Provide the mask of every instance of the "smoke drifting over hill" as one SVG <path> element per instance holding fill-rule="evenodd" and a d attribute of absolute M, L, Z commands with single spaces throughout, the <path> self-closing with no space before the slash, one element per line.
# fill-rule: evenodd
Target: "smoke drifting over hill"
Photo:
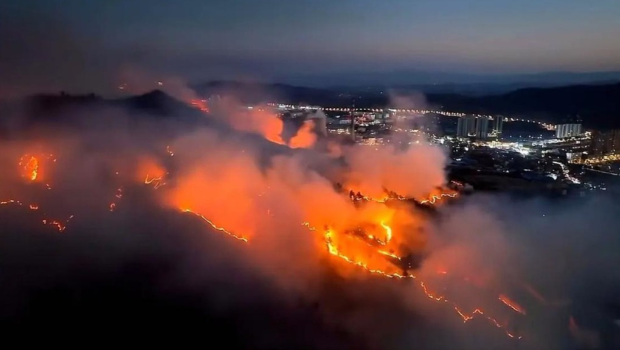
<path fill-rule="evenodd" d="M 614 224 L 613 205 L 606 203 L 595 214 L 587 203 L 578 203 L 563 211 L 545 202 L 516 203 L 508 198 L 470 197 L 452 206 L 436 199 L 434 215 L 404 200 L 384 198 L 386 189 L 420 201 L 429 198 L 445 181 L 443 151 L 422 141 L 405 150 L 342 146 L 338 156 L 318 148 L 298 149 L 270 140 L 269 134 L 236 123 L 248 116 L 233 107 L 201 116 L 221 123 L 188 125 L 173 121 L 141 120 L 108 108 L 92 112 L 114 122 L 85 123 L 86 113 L 73 116 L 80 126 L 58 125 L 2 140 L 0 186 L 2 241 L 0 248 L 0 322 L 7 335 L 28 331 L 47 335 L 54 341 L 73 342 L 67 331 L 97 339 L 120 341 L 124 337 L 153 345 L 163 341 L 220 343 L 239 348 L 474 349 L 483 346 L 509 350 L 518 345 L 536 349 L 559 348 L 571 339 L 570 315 L 583 333 L 589 329 L 581 315 L 573 315 L 574 305 L 613 305 L 620 278 L 613 273 L 616 261 L 612 248 L 620 245 L 604 228 L 589 224 L 587 236 L 571 217 L 594 215 L 598 223 Z M 408 253 L 420 258 L 421 263 L 404 273 L 401 266 Z M 361 204 L 350 199 L 349 189 L 369 197 Z"/>

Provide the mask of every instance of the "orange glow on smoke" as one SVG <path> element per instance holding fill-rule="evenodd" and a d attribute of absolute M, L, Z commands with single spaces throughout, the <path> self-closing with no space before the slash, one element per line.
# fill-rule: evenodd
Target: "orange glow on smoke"
<path fill-rule="evenodd" d="M 185 210 L 190 210 L 194 213 L 214 221 L 218 226 L 225 227 L 228 231 L 241 233 L 246 238 L 251 238 L 256 230 L 256 223 L 265 219 L 257 202 L 258 196 L 247 195 L 251 193 L 261 193 L 266 187 L 262 181 L 263 177 L 259 170 L 255 167 L 251 156 L 246 153 L 236 153 L 234 154 L 223 154 L 219 157 L 215 157 L 209 162 L 193 169 L 179 174 L 176 178 L 175 186 L 166 192 L 165 202 L 170 208 Z M 219 166 L 225 162 L 226 166 Z"/>
<path fill-rule="evenodd" d="M 159 162 L 152 158 L 144 158 L 139 161 L 138 165 L 137 174 L 137 180 L 146 184 L 153 185 L 154 189 L 156 189 L 166 184 L 165 182 L 165 178 L 167 174 L 166 170 Z"/>
<path fill-rule="evenodd" d="M 467 308 L 443 295 L 428 281 L 423 281 L 406 267 L 407 253 L 418 253 L 418 251 L 402 251 L 408 249 L 421 249 L 422 244 L 411 243 L 423 240 L 423 234 L 408 232 L 405 228 L 417 219 L 407 210 L 392 208 L 384 203 L 391 200 L 402 201 L 409 199 L 392 192 L 387 194 L 384 188 L 376 198 L 360 196 L 369 203 L 354 205 L 341 194 L 321 192 L 322 187 L 290 182 L 282 185 L 281 191 L 298 202 L 303 220 L 312 220 L 301 224 L 309 230 L 302 230 L 304 234 L 312 234 L 326 258 L 340 271 L 357 271 L 392 279 L 411 279 L 429 300 L 445 305 L 460 317 L 465 323 L 475 318 L 481 318 L 502 329 L 510 338 L 521 338 L 508 330 L 506 324 L 487 314 L 481 307 Z M 179 175 L 174 187 L 158 193 L 169 207 L 197 217 L 210 228 L 245 243 L 251 244 L 257 233 L 257 227 L 265 218 L 279 215 L 276 207 L 261 206 L 259 202 L 263 197 L 274 197 L 274 193 L 266 191 L 273 185 L 299 176 L 292 174 L 282 181 L 269 182 L 249 154 L 223 154 L 209 156 L 211 157 L 195 169 L 186 170 Z M 154 158 L 144 157 L 136 165 L 134 181 L 158 188 L 164 185 L 168 173 L 166 168 Z M 263 118 L 252 131 L 258 132 L 272 142 L 283 144 L 281 133 L 283 123 L 278 117 L 257 111 Z M 25 207 L 44 215 L 40 222 L 61 232 L 65 231 L 72 215 L 66 220 L 48 219 L 36 204 L 23 205 L 19 200 L 10 199 L 0 202 Z M 39 158 L 27 155 L 20 160 L 20 171 L 27 180 L 32 181 L 41 179 Z M 289 143 L 290 148 L 311 147 L 316 140 L 310 123 L 306 123 Z M 457 196 L 458 192 L 437 188 L 419 203 L 437 205 L 441 200 Z M 517 313 L 526 315 L 525 309 L 502 293 L 498 299 Z M 123 187 L 118 187 L 107 209 L 115 212 L 123 196 Z M 168 145 L 165 152 L 170 156 L 174 155 Z M 447 275 L 446 269 L 439 269 L 438 274 Z M 290 169 L 290 164 L 283 162 L 282 167 Z"/>
<path fill-rule="evenodd" d="M 274 143 L 284 145 L 285 143 L 282 138 L 282 133 L 284 125 L 281 119 L 280 119 L 275 116 L 267 116 L 258 126 L 258 130 L 265 139 Z"/>
<path fill-rule="evenodd" d="M 372 265 L 378 261 L 371 262 L 365 259 L 368 255 L 353 252 L 349 253 L 345 252 L 337 243 L 338 235 L 332 230 L 328 228 L 324 232 L 324 239 L 327 252 L 331 255 L 348 264 L 364 270 L 368 273 L 389 278 L 404 279 L 404 278 L 416 280 L 424 293 L 428 298 L 433 301 L 450 305 L 463 321 L 465 323 L 477 317 L 484 318 L 496 327 L 502 329 L 506 335 L 511 338 L 521 339 L 522 336 L 508 330 L 506 326 L 502 324 L 495 318 L 486 314 L 481 308 L 476 308 L 469 313 L 465 312 L 459 305 L 443 296 L 431 290 L 424 281 L 421 281 L 416 275 L 409 273 L 405 274 L 394 270 L 394 267 L 385 269 Z M 319 231 L 308 223 L 301 224 L 313 232 Z M 348 250 L 352 248 L 348 246 L 344 249 Z M 381 254 L 380 249 L 377 253 Z"/>
<path fill-rule="evenodd" d="M 207 113 L 210 111 L 206 102 L 206 100 L 197 99 L 193 99 L 188 103 L 194 107 L 205 113 Z"/>
<path fill-rule="evenodd" d="M 315 124 L 313 120 L 308 120 L 303 123 L 302 127 L 298 130 L 297 134 L 289 140 L 289 147 L 294 148 L 309 148 L 313 146 L 316 142 L 317 137 L 314 131 Z"/>

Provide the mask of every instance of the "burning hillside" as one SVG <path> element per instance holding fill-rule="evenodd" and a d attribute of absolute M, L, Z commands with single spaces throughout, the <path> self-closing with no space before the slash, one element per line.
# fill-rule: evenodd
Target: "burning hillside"
<path fill-rule="evenodd" d="M 446 329 L 470 330 L 505 348 L 522 341 L 540 342 L 521 327 L 531 313 L 496 270 L 469 256 L 469 249 L 444 256 L 445 248 L 436 242 L 445 239 L 422 209 L 449 210 L 445 203 L 458 197 L 460 184 L 447 184 L 443 172 L 443 152 L 424 143 L 403 151 L 390 148 L 371 150 L 358 146 L 343 146 L 343 153 L 335 155 L 311 148 L 316 139 L 300 135 L 289 144 L 273 138 L 270 131 L 274 116 L 244 112 L 227 121 L 239 132 L 222 134 L 215 128 L 202 127 L 159 137 L 152 136 L 153 124 L 131 130 L 86 128 L 78 135 L 67 132 L 5 141 L 0 154 L 3 171 L 0 192 L 0 217 L 9 229 L 37 232 L 34 239 L 68 242 L 101 241 L 102 246 L 117 245 L 110 261 L 121 261 L 134 251 L 147 256 L 158 253 L 159 246 L 148 247 L 150 239 L 174 246 L 175 239 L 186 240 L 191 234 L 191 255 L 184 256 L 185 248 L 174 248 L 171 254 L 184 271 L 169 272 L 164 288 L 187 283 L 200 292 L 198 277 L 222 284 L 234 284 L 234 275 L 242 270 L 242 279 L 268 285 L 269 300 L 279 300 L 283 309 L 313 308 L 311 319 L 323 320 L 319 328 L 343 330 L 370 348 L 381 348 L 384 341 L 399 335 L 418 311 L 447 317 Z M 271 142 L 287 146 L 286 151 L 277 153 L 269 151 Z M 372 324 L 379 317 L 394 318 L 394 323 Z M 244 132 L 259 133 L 264 138 L 258 143 Z M 87 266 L 101 263 L 80 257 Z M 366 297 L 353 295 L 366 289 Z M 306 152 L 295 151 L 297 147 L 309 148 Z M 141 239 L 137 247 L 125 248 Z M 307 126 L 301 133 L 312 133 Z M 134 238 L 132 231 L 143 231 Z M 249 120 L 248 128 L 240 121 Z"/>

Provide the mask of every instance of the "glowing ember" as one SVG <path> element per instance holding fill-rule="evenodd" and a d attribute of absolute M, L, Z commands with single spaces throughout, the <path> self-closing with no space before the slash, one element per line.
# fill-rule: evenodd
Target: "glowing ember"
<path fill-rule="evenodd" d="M 123 191 L 122 187 L 118 187 L 116 191 L 115 198 L 117 198 L 117 200 L 119 200 L 121 199 L 123 195 Z M 117 205 L 115 201 L 114 201 L 110 203 L 109 207 L 109 211 L 112 212 L 115 210 Z"/>
<path fill-rule="evenodd" d="M 454 198 L 458 196 L 458 192 L 456 192 L 449 190 L 447 190 L 451 192 L 442 192 L 435 194 L 430 195 L 427 199 L 419 200 L 413 198 L 405 197 L 391 191 L 386 190 L 388 196 L 381 198 L 377 198 L 369 197 L 364 195 L 359 192 L 355 192 L 352 190 L 348 193 L 352 201 L 363 201 L 381 203 L 386 203 L 389 201 L 396 201 L 394 200 L 403 201 L 414 200 L 421 204 L 435 205 L 438 201 L 444 198 Z"/>
<path fill-rule="evenodd" d="M 48 225 L 54 226 L 59 230 L 57 231 L 62 232 L 67 228 L 63 224 L 55 220 L 50 220 L 44 219 L 42 220 L 43 224 Z"/>
<path fill-rule="evenodd" d="M 187 209 L 181 209 L 182 212 L 189 213 L 193 214 L 197 216 L 207 223 L 214 229 L 218 231 L 223 232 L 232 237 L 236 239 L 244 242 L 248 242 L 248 239 L 241 236 L 239 236 L 229 231 L 222 227 L 220 227 L 216 225 L 211 221 L 201 214 L 191 211 L 193 210 Z"/>
<path fill-rule="evenodd" d="M 73 217 L 73 215 L 72 215 L 63 223 L 56 220 L 50 220 L 44 219 L 42 220 L 43 224 L 48 225 L 54 226 L 59 232 L 61 232 L 65 231 L 66 227 L 66 226 Z"/>
<path fill-rule="evenodd" d="M 196 99 L 192 99 L 190 102 L 191 105 L 196 108 L 200 110 L 205 113 L 209 113 L 209 109 L 207 105 L 206 100 Z"/>
<path fill-rule="evenodd" d="M 149 185 L 153 185 L 155 189 L 165 185 L 164 178 L 168 174 L 165 169 L 156 158 L 142 158 L 139 163 L 137 170 L 137 174 L 140 180 L 145 184 Z"/>
<path fill-rule="evenodd" d="M 160 187 L 165 185 L 167 183 L 163 182 L 162 177 L 151 177 L 148 175 L 147 175 L 144 181 L 145 184 L 152 184 L 154 185 L 154 189 L 158 189 Z"/>
<path fill-rule="evenodd" d="M 507 306 L 516 312 L 521 314 L 526 315 L 526 310 L 523 308 L 518 304 L 505 295 L 501 294 L 498 299 Z"/>
<path fill-rule="evenodd" d="M 11 200 L 1 201 L 0 200 L 0 205 L 7 205 L 14 204 L 19 206 L 23 206 L 23 204 L 21 201 L 17 200 L 9 199 Z M 39 206 L 34 204 L 29 204 L 28 207 L 31 210 L 38 210 L 39 208 Z"/>
<path fill-rule="evenodd" d="M 457 197 L 458 193 L 443 193 L 439 195 L 431 195 L 429 199 L 420 201 L 421 204 L 434 204 L 439 200 L 446 197 L 453 198 Z"/>

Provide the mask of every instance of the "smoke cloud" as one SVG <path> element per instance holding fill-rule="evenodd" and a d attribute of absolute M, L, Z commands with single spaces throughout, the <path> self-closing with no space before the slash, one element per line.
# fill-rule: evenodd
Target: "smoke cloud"
<path fill-rule="evenodd" d="M 114 340 L 124 336 L 154 344 L 163 340 L 221 342 L 238 348 L 477 349 L 481 347 L 552 349 L 577 341 L 588 346 L 604 344 L 605 335 L 585 336 L 600 331 L 583 310 L 610 310 L 619 289 L 615 252 L 620 242 L 607 232 L 614 225 L 616 204 L 600 198 L 593 202 L 556 205 L 541 201 L 518 202 L 510 198 L 475 195 L 450 205 L 440 201 L 431 212 L 404 200 L 381 203 L 387 190 L 421 201 L 445 184 L 444 151 L 421 140 L 405 148 L 342 146 L 339 154 L 295 147 L 314 143 L 301 140 L 273 144 L 263 120 L 279 120 L 264 109 L 242 110 L 234 104 L 213 107 L 206 117 L 226 122 L 236 130 L 227 132 L 202 125 L 178 126 L 170 133 L 171 121 L 147 120 L 131 121 L 133 116 L 108 108 L 95 112 L 117 122 L 100 124 L 59 125 L 1 143 L 0 154 L 3 171 L 0 175 L 0 222 L 2 226 L 0 320 L 5 330 L 46 332 L 56 341 L 62 329 Z M 401 278 L 403 267 L 391 255 L 403 257 L 409 254 L 422 257 L 420 266 L 409 271 L 414 277 Z M 357 204 L 348 196 L 350 189 L 377 200 Z M 372 239 L 354 232 L 361 227 Z"/>

